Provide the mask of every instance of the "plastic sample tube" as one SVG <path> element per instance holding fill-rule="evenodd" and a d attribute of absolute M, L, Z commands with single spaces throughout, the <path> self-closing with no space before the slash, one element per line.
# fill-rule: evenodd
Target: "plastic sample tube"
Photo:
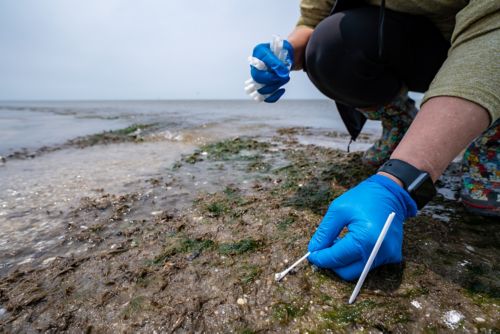
<path fill-rule="evenodd" d="M 353 303 L 358 295 L 363 284 L 370 269 L 377 254 L 391 224 L 395 216 L 395 212 L 391 212 L 388 217 L 377 240 L 373 249 L 358 281 L 351 296 L 348 303 L 351 304 Z"/>
<path fill-rule="evenodd" d="M 310 255 L 310 252 L 307 252 L 307 253 L 293 264 L 288 268 L 282 272 L 278 273 L 275 274 L 275 281 L 279 282 L 282 279 L 294 268 L 304 260 Z"/>
<path fill-rule="evenodd" d="M 244 89 L 247 94 L 256 101 L 261 102 L 272 94 L 261 94 L 257 91 L 264 86 L 256 82 L 251 78 L 246 80 Z M 274 55 L 278 57 L 282 62 L 284 62 L 288 54 L 287 50 L 283 48 L 284 41 L 278 35 L 274 35 L 272 39 L 270 44 L 270 48 Z M 253 66 L 259 70 L 266 71 L 267 67 L 263 61 L 257 58 L 249 56 L 248 61 L 251 66 Z"/>

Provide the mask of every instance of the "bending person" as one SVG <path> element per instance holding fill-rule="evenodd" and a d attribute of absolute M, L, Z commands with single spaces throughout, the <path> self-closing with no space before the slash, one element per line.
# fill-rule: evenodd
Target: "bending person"
<path fill-rule="evenodd" d="M 424 0 L 391 0 L 386 7 L 384 1 L 324 0 L 301 0 L 301 18 L 284 45 L 290 55 L 284 63 L 275 57 L 266 43 L 255 47 L 253 56 L 262 60 L 268 68 L 265 72 L 252 67 L 251 73 L 254 80 L 264 85 L 258 92 L 266 95 L 266 102 L 276 102 L 284 93 L 283 85 L 289 81 L 288 61 L 294 70 L 304 69 L 312 82 L 323 94 L 335 101 L 345 123 L 354 140 L 367 118 L 382 120 L 383 137 L 364 153 L 363 163 L 381 167 L 377 173 L 333 201 L 309 244 L 310 262 L 333 271 L 346 280 L 353 280 L 359 276 L 389 213 L 395 211 L 396 216 L 372 268 L 389 263 L 399 263 L 402 259 L 403 221 L 417 213 L 435 194 L 434 183 L 454 158 L 465 148 L 461 194 L 463 203 L 470 210 L 482 215 L 500 216 L 500 147 L 500 1 L 474 0 L 467 2 Z M 419 112 L 408 95 L 409 91 L 426 92 Z M 347 225 L 349 232 L 339 240 L 339 233 Z"/>

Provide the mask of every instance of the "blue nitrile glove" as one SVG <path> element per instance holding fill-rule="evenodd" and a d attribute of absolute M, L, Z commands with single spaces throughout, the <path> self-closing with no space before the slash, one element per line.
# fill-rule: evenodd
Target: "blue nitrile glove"
<path fill-rule="evenodd" d="M 257 91 L 263 95 L 272 94 L 264 100 L 265 102 L 272 103 L 276 102 L 284 93 L 285 89 L 280 87 L 287 83 L 290 79 L 290 69 L 293 65 L 293 47 L 288 41 L 284 40 L 283 43 L 283 49 L 288 51 L 283 63 L 271 50 L 270 43 L 259 44 L 254 48 L 252 56 L 259 59 L 264 62 L 268 69 L 265 71 L 259 70 L 253 66 L 251 66 L 251 75 L 255 82 L 265 85 Z"/>
<path fill-rule="evenodd" d="M 320 267 L 332 270 L 343 279 L 350 281 L 359 277 L 365 265 L 385 223 L 389 214 L 394 211 L 396 214 L 372 266 L 372 269 L 383 264 L 402 262 L 403 222 L 408 218 L 416 215 L 417 209 L 415 202 L 406 191 L 394 181 L 383 175 L 374 175 L 369 178 L 336 199 L 332 203 L 310 242 L 308 248 L 311 254 L 308 258 L 310 262 Z M 348 233 L 342 238 L 337 237 L 344 227 L 348 227 Z"/>

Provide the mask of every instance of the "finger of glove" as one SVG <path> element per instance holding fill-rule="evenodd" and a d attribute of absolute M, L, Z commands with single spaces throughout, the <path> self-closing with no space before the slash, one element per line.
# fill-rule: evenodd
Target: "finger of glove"
<path fill-rule="evenodd" d="M 318 251 L 313 252 L 309 255 L 308 260 L 319 267 L 323 268 L 334 269 L 345 267 L 357 261 L 360 261 L 363 257 L 360 249 L 354 240 L 352 233 L 345 234 L 347 235 L 332 246 Z"/>
<path fill-rule="evenodd" d="M 289 71 L 288 67 L 270 50 L 269 44 L 259 44 L 254 48 L 252 56 L 259 59 L 265 63 L 267 67 L 273 70 L 278 76 L 283 77 L 288 75 Z"/>
<path fill-rule="evenodd" d="M 283 94 L 285 93 L 285 88 L 284 90 L 283 88 L 278 90 L 265 99 L 264 101 L 268 103 L 273 103 L 280 99 Z"/>
<path fill-rule="evenodd" d="M 311 239 L 308 246 L 308 250 L 312 252 L 327 248 L 332 246 L 342 230 L 347 224 L 346 218 L 344 220 L 342 214 L 330 208 L 329 208 L 327 212 L 323 218 L 319 226 L 314 234 Z"/>
<path fill-rule="evenodd" d="M 283 80 L 277 74 L 271 71 L 262 71 L 252 66 L 251 67 L 251 75 L 254 80 L 255 81 L 262 84 L 269 85 L 278 84 Z"/>
<path fill-rule="evenodd" d="M 352 281 L 360 277 L 361 274 L 364 268 L 365 264 L 362 260 L 353 263 L 347 266 L 334 269 L 334 271 L 338 276 L 344 280 L 348 281 Z"/>
<path fill-rule="evenodd" d="M 258 90 L 259 93 L 262 94 L 271 94 L 276 91 L 282 86 L 288 82 L 290 80 L 289 79 L 285 80 L 282 80 L 284 81 L 277 84 L 270 85 L 266 85 Z"/>

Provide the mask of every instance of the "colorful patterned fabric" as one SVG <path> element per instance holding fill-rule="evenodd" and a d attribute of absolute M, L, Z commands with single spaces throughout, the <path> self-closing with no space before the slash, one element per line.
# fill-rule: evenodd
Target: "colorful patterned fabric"
<path fill-rule="evenodd" d="M 464 153 L 462 169 L 462 189 L 461 194 L 462 200 L 467 209 L 473 212 L 484 215 L 493 216 L 500 216 L 500 145 L 500 120 L 497 120 L 490 128 L 473 142 Z"/>
<path fill-rule="evenodd" d="M 359 111 L 371 120 L 381 120 L 383 129 L 382 136 L 374 145 L 365 152 L 362 159 L 365 164 L 377 167 L 383 164 L 390 156 L 406 132 L 418 111 L 413 100 L 409 98 L 406 90 L 403 90 L 399 96 L 387 105 L 376 109 L 360 109 Z"/>

